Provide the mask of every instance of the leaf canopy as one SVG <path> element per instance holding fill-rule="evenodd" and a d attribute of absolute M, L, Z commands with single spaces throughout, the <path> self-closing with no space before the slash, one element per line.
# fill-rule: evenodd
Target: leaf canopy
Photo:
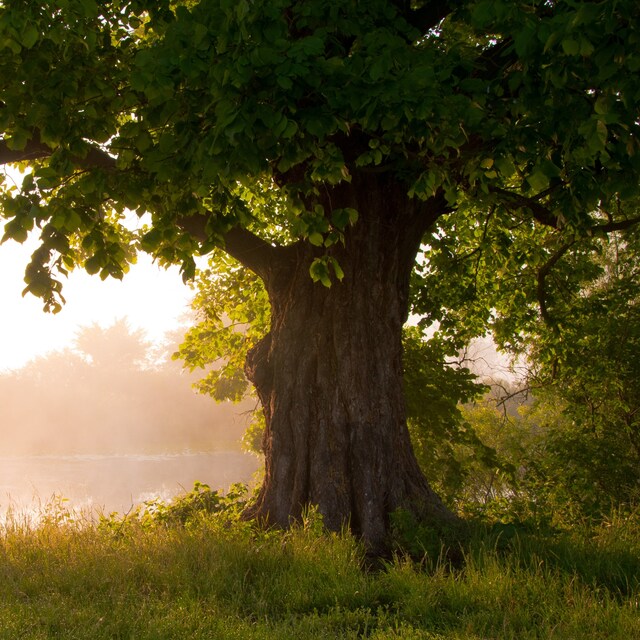
<path fill-rule="evenodd" d="M 508 229 L 514 218 L 586 235 L 602 224 L 596 212 L 618 198 L 615 224 L 629 222 L 628 200 L 637 194 L 640 165 L 637 102 L 640 95 L 639 8 L 635 0 L 607 0 L 602 2 L 485 0 L 332 2 L 281 0 L 234 1 L 56 0 L 47 3 L 7 1 L 0 6 L 0 160 L 23 169 L 21 185 L 6 179 L 0 202 L 6 223 L 4 237 L 23 242 L 29 233 L 40 233 L 41 244 L 27 272 L 26 290 L 42 297 L 50 310 L 59 308 L 61 285 L 56 276 L 79 264 L 102 277 L 122 277 L 139 249 L 151 252 L 163 263 L 178 262 L 186 278 L 194 274 L 193 256 L 220 245 L 255 269 L 245 245 L 265 247 L 302 240 L 319 248 L 311 277 L 328 286 L 342 274 L 328 252 L 359 215 L 355 210 L 326 210 L 319 194 L 359 172 L 390 173 L 406 183 L 408 196 L 425 200 L 444 193 L 450 209 L 467 211 L 455 224 L 444 220 L 438 232 L 454 238 L 481 231 L 488 211 L 494 211 Z M 144 232 L 133 234 L 124 222 L 127 209 L 150 218 Z"/>

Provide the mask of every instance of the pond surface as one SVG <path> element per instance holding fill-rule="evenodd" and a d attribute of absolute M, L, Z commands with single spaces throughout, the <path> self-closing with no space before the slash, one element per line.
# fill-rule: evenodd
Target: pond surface
<path fill-rule="evenodd" d="M 134 506 L 155 498 L 168 500 L 180 493 L 191 490 L 196 481 L 207 484 L 213 489 L 226 490 L 232 483 L 249 482 L 260 463 L 255 456 L 235 451 L 191 452 L 160 454 L 128 454 L 0 456 L 0 516 L 10 508 L 20 514 L 35 515 L 56 496 L 66 498 L 70 507 L 105 514 L 115 511 L 126 513 Z"/>

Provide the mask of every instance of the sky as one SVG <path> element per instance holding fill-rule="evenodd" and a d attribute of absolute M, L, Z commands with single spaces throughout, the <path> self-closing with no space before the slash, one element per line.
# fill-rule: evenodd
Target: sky
<path fill-rule="evenodd" d="M 22 298 L 24 270 L 36 245 L 28 241 L 23 245 L 8 241 L 0 246 L 0 372 L 19 368 L 35 357 L 71 345 L 78 328 L 96 323 L 106 327 L 121 318 L 127 318 L 131 327 L 144 330 L 151 341 L 159 341 L 166 332 L 181 326 L 193 293 L 182 281 L 177 267 L 166 270 L 155 265 L 147 254 L 142 254 L 122 281 L 110 279 L 103 282 L 98 276 L 91 276 L 79 269 L 71 273 L 63 283 L 63 294 L 68 302 L 58 314 L 44 313 L 41 300 L 29 294 Z"/>

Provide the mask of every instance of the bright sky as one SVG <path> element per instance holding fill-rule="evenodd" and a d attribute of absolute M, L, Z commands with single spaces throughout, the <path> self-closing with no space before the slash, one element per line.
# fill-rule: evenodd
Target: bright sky
<path fill-rule="evenodd" d="M 137 262 L 121 282 L 112 279 L 102 282 L 98 276 L 90 276 L 81 270 L 73 271 L 63 285 L 63 294 L 68 302 L 57 315 L 43 312 L 41 300 L 29 294 L 22 298 L 24 269 L 34 248 L 30 242 L 20 245 L 12 241 L 0 245 L 0 371 L 19 368 L 35 356 L 66 347 L 71 343 L 78 328 L 96 323 L 108 327 L 117 319 L 126 317 L 133 328 L 146 330 L 149 340 L 159 340 L 166 331 L 178 327 L 188 307 L 192 292 L 182 281 L 177 267 L 167 271 L 154 264 L 148 256 L 140 255 Z"/>

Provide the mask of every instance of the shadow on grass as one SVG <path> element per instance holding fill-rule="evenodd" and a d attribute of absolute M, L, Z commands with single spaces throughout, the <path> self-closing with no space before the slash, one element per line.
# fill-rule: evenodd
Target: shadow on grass
<path fill-rule="evenodd" d="M 597 589 L 601 588 L 624 597 L 640 590 L 640 520 L 637 516 L 628 519 L 622 518 L 594 527 L 581 527 L 565 531 L 548 527 L 538 528 L 528 523 L 489 524 L 479 521 L 467 521 L 446 530 L 433 528 L 416 522 L 409 514 L 398 512 L 393 517 L 394 556 L 405 556 L 422 565 L 427 572 L 444 569 L 453 573 L 464 571 L 470 557 L 478 561 L 479 556 L 489 551 L 527 571 L 543 566 L 552 571 L 577 579 L 586 586 Z"/>

